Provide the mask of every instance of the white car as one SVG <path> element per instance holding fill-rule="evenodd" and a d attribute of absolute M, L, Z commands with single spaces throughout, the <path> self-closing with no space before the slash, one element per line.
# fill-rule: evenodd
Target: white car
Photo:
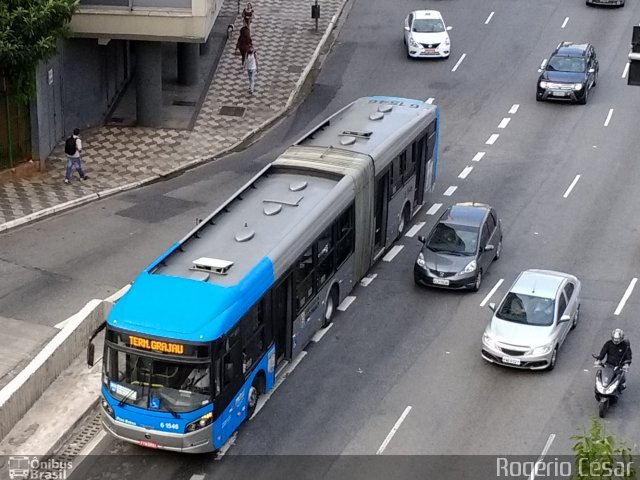
<path fill-rule="evenodd" d="M 433 10 L 420 10 L 411 12 L 405 19 L 404 32 L 404 43 L 407 48 L 407 55 L 411 58 L 423 58 L 427 57 L 448 58 L 450 54 L 450 40 L 446 26 L 440 12 Z"/>

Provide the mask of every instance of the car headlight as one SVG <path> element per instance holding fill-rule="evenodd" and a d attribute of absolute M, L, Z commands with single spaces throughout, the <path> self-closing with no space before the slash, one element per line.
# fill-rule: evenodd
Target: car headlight
<path fill-rule="evenodd" d="M 574 90 L 579 91 L 583 88 L 583 84 L 581 83 L 574 83 L 572 87 Z"/>
<path fill-rule="evenodd" d="M 449 37 L 447 37 L 444 42 L 445 46 L 450 46 L 450 41 Z"/>
<path fill-rule="evenodd" d="M 204 428 L 212 423 L 213 416 L 212 411 L 200 417 L 200 418 L 195 421 L 190 423 L 186 426 L 186 432 L 192 432 Z"/>
<path fill-rule="evenodd" d="M 419 254 L 416 262 L 417 264 L 418 265 L 423 268 L 426 268 L 426 264 L 423 253 L 421 251 Z"/>
<path fill-rule="evenodd" d="M 544 355 L 548 353 L 552 350 L 553 346 L 553 342 L 548 344 L 532 348 L 529 352 L 530 355 L 535 356 L 540 355 Z"/>
<path fill-rule="evenodd" d="M 472 261 L 468 263 L 464 269 L 460 272 L 459 273 L 461 274 L 474 272 L 475 271 L 477 267 L 477 263 L 476 260 L 472 260 Z"/>
<path fill-rule="evenodd" d="M 549 86 L 548 82 L 544 81 L 540 81 L 539 86 L 543 89 L 547 89 Z"/>
<path fill-rule="evenodd" d="M 497 348 L 496 345 L 494 338 L 492 337 L 490 333 L 485 332 L 483 335 L 483 343 L 489 347 L 494 349 Z"/>
<path fill-rule="evenodd" d="M 409 37 L 409 44 L 411 47 L 418 48 L 419 46 L 419 44 L 412 38 L 414 37 Z"/>

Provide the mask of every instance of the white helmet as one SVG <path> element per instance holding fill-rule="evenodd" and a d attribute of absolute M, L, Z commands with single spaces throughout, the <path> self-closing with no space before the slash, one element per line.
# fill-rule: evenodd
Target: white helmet
<path fill-rule="evenodd" d="M 613 343 L 617 345 L 617 344 L 621 343 L 624 339 L 624 331 L 619 328 L 615 328 L 611 333 L 611 339 Z"/>

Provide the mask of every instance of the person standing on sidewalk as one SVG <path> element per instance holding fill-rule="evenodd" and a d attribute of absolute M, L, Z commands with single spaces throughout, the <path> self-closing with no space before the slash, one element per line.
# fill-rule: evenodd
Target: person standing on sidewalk
<path fill-rule="evenodd" d="M 254 93 L 255 83 L 255 79 L 258 68 L 258 64 L 257 55 L 256 51 L 252 47 L 247 51 L 246 63 L 246 67 L 248 75 L 249 81 L 249 90 L 252 95 Z"/>
<path fill-rule="evenodd" d="M 236 50 L 240 52 L 242 59 L 242 68 L 244 70 L 247 53 L 250 48 L 252 48 L 252 40 L 250 34 L 250 30 L 248 26 L 243 26 L 240 31 L 239 37 L 236 46 Z"/>
<path fill-rule="evenodd" d="M 82 146 L 82 142 L 79 136 L 79 129 L 75 128 L 72 135 L 65 142 L 65 153 L 67 156 L 67 161 L 65 178 L 64 182 L 67 184 L 71 183 L 72 170 L 75 167 L 81 179 L 86 181 L 89 177 L 84 172 L 82 168 L 81 158 Z"/>

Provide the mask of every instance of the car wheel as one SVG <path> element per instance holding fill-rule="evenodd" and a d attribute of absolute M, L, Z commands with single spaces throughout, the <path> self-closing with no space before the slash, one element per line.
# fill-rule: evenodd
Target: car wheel
<path fill-rule="evenodd" d="M 540 95 L 536 94 L 536 101 L 540 102 L 541 100 L 542 102 L 542 97 Z"/>
<path fill-rule="evenodd" d="M 337 287 L 333 286 L 326 302 L 324 314 L 322 328 L 327 327 L 331 323 L 337 307 L 338 297 Z"/>
<path fill-rule="evenodd" d="M 496 249 L 495 258 L 494 256 L 494 261 L 500 259 L 502 248 L 502 238 L 500 238 L 498 245 Z"/>
<path fill-rule="evenodd" d="M 589 89 L 590 88 L 585 88 L 584 96 L 580 99 L 578 103 L 582 105 L 586 105 L 588 101 Z"/>
<path fill-rule="evenodd" d="M 576 312 L 571 328 L 571 330 L 575 329 L 578 323 L 580 310 L 580 305 L 578 305 Z"/>
<path fill-rule="evenodd" d="M 550 362 L 547 368 L 548 371 L 550 371 L 554 369 L 556 365 L 557 359 L 557 357 L 558 347 L 556 346 L 553 351 L 552 356 L 550 360 Z"/>
<path fill-rule="evenodd" d="M 474 284 L 472 288 L 474 292 L 477 292 L 480 288 L 482 281 L 482 270 L 479 270 Z"/>

